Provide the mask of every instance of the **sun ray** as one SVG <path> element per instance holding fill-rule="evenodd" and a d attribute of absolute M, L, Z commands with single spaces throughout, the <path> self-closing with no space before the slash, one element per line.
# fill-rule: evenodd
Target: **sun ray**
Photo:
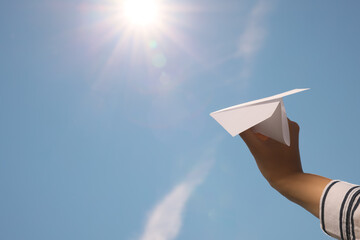
<path fill-rule="evenodd" d="M 208 11 L 207 7 L 201 6 L 193 3 L 187 4 L 181 3 L 181 4 L 168 0 L 105 0 L 100 4 L 88 4 L 85 10 L 88 14 L 87 24 L 87 29 L 84 30 L 93 34 L 90 39 L 92 47 L 95 53 L 104 49 L 108 49 L 109 53 L 107 58 L 103 64 L 101 72 L 113 71 L 118 68 L 117 63 L 128 64 L 131 66 L 141 66 L 150 74 L 159 73 L 169 70 L 165 67 L 171 64 L 171 57 L 169 60 L 169 46 L 176 47 L 176 51 L 181 52 L 186 63 L 195 62 L 203 66 L 204 59 L 202 59 L 200 52 L 188 31 L 194 31 L 196 26 L 191 20 L 195 13 Z M 152 41 L 157 43 L 151 46 L 148 44 Z M 102 84 L 100 78 L 97 84 Z"/>

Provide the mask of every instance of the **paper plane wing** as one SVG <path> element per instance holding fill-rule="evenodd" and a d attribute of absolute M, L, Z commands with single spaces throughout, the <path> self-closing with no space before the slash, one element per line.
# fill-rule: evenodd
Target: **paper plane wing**
<path fill-rule="evenodd" d="M 290 139 L 288 123 L 285 108 L 283 102 L 282 97 L 307 90 L 309 89 L 295 89 L 290 91 L 270 97 L 245 103 L 217 111 L 210 114 L 221 126 L 234 137 L 244 131 L 252 127 L 255 131 L 274 139 L 285 144 L 290 145 Z"/>

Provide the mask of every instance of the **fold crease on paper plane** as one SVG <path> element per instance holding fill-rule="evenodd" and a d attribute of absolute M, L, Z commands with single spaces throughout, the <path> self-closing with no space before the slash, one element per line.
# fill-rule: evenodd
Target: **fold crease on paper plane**
<path fill-rule="evenodd" d="M 210 115 L 229 133 L 234 137 L 235 136 L 252 127 L 254 131 L 262 134 L 287 145 L 290 146 L 290 138 L 289 129 L 285 107 L 283 101 L 283 97 L 307 90 L 310 88 L 305 89 L 296 89 L 279 94 L 269 97 L 245 103 L 234 106 L 210 113 Z"/>

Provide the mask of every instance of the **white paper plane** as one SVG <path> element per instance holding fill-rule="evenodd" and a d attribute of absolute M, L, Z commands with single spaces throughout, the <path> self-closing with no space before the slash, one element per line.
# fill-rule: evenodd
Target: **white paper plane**
<path fill-rule="evenodd" d="M 210 113 L 210 115 L 229 133 L 234 137 L 235 136 L 252 127 L 254 131 L 262 134 L 287 145 L 290 146 L 290 138 L 289 129 L 286 112 L 282 98 L 289 95 L 308 90 L 309 88 L 304 89 L 296 89 L 282 93 L 277 95 L 237 105 Z"/>

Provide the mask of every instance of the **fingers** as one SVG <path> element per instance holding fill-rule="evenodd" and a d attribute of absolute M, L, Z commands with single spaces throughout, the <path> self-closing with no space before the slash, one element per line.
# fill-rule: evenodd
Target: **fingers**
<path fill-rule="evenodd" d="M 260 133 L 258 133 L 254 132 L 251 128 L 239 134 L 240 136 L 244 141 L 250 149 L 259 148 L 266 146 L 270 147 L 271 146 L 277 145 L 280 143 Z M 300 128 L 298 124 L 296 122 L 292 121 L 288 118 L 288 122 L 290 133 L 290 139 L 291 145 L 297 146 L 299 141 L 299 132 Z"/>
<path fill-rule="evenodd" d="M 301 130 L 300 129 L 299 125 L 294 121 L 291 121 L 288 117 L 288 121 L 289 125 L 290 126 L 297 131 Z"/>
<path fill-rule="evenodd" d="M 252 129 L 249 129 L 239 134 L 241 138 L 242 138 L 249 148 L 251 148 L 259 144 L 259 140 L 256 134 Z"/>
<path fill-rule="evenodd" d="M 264 135 L 260 133 L 255 133 L 259 140 L 260 139 L 262 141 L 266 141 L 270 138 L 269 137 Z"/>

